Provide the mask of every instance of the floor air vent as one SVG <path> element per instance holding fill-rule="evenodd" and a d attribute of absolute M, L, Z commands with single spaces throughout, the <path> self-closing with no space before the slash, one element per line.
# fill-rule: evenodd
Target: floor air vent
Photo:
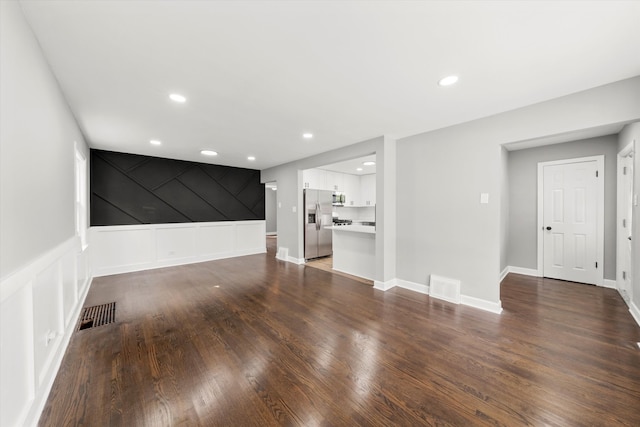
<path fill-rule="evenodd" d="M 446 278 L 440 276 L 432 275 L 430 276 L 429 291 L 429 296 L 441 299 L 458 304 L 460 303 L 460 281 L 455 279 Z"/>
<path fill-rule="evenodd" d="M 84 308 L 80 316 L 76 330 L 82 330 L 104 325 L 115 322 L 115 315 L 116 303 L 114 302 L 105 304 Z"/>
<path fill-rule="evenodd" d="M 276 258 L 280 260 L 287 261 L 288 259 L 288 248 L 283 247 L 279 247 L 278 250 Z"/>

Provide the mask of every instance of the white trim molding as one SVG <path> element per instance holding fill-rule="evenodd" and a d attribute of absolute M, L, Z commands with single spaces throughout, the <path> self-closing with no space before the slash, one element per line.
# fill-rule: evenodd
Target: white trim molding
<path fill-rule="evenodd" d="M 640 310 L 637 305 L 633 302 L 632 303 L 631 301 L 629 310 L 632 316 L 638 325 L 639 327 L 640 325 Z"/>
<path fill-rule="evenodd" d="M 265 229 L 265 220 L 255 221 L 234 221 L 164 224 L 152 224 L 91 227 L 90 234 L 93 258 L 93 269 L 95 277 L 201 262 L 266 252 Z"/>
<path fill-rule="evenodd" d="M 509 268 L 511 267 L 507 266 L 501 271 L 499 279 L 500 284 L 508 274 L 510 272 Z"/>
<path fill-rule="evenodd" d="M 615 280 L 605 279 L 603 280 L 603 284 L 602 286 L 606 288 L 617 289 L 617 283 Z"/>
<path fill-rule="evenodd" d="M 12 351 L 3 352 L 0 374 L 4 386 L 11 388 L 11 393 L 3 394 L 0 401 L 0 425 L 13 425 L 36 426 L 62 361 L 65 352 L 75 328 L 78 316 L 83 305 L 92 280 L 89 248 L 84 248 L 78 236 L 74 236 L 34 260 L 19 270 L 2 279 L 0 283 L 0 333 L 1 347 Z"/>
<path fill-rule="evenodd" d="M 384 282 L 376 280 L 374 282 L 374 289 L 384 291 L 397 287 L 423 294 L 429 295 L 429 286 L 401 279 L 395 278 Z M 502 311 L 501 301 L 494 302 L 468 296 L 461 295 L 461 299 L 460 304 L 465 305 L 493 313 L 500 314 Z"/>
<path fill-rule="evenodd" d="M 305 259 L 303 258 L 297 258 L 290 256 L 288 256 L 286 261 L 297 265 L 301 265 L 305 264 Z"/>
<path fill-rule="evenodd" d="M 429 285 L 421 284 L 400 279 L 396 279 L 396 285 L 397 287 L 405 289 L 424 294 L 429 295 Z"/>
<path fill-rule="evenodd" d="M 464 295 L 461 295 L 461 304 L 497 314 L 501 314 L 503 310 L 501 305 L 501 301 L 494 302 L 473 297 Z"/>
<path fill-rule="evenodd" d="M 538 270 L 529 268 L 517 267 L 513 266 L 509 266 L 508 268 L 508 272 L 511 273 L 519 274 L 524 275 L 535 277 L 542 277 L 540 272 Z"/>
<path fill-rule="evenodd" d="M 374 289 L 380 290 L 382 291 L 386 291 L 395 287 L 397 284 L 398 279 L 393 278 L 387 281 L 382 281 L 374 280 Z"/>

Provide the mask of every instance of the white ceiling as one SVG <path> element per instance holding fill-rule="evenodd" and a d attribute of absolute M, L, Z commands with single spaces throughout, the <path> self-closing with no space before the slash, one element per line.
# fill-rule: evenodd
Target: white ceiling
<path fill-rule="evenodd" d="M 363 165 L 364 162 L 376 162 L 376 154 L 335 163 L 318 167 L 318 169 L 322 169 L 337 172 L 355 175 L 363 175 L 376 173 L 376 165 Z M 356 170 L 359 168 L 363 170 L 360 171 Z"/>
<path fill-rule="evenodd" d="M 401 137 L 460 123 L 591 88 L 640 74 L 640 1 L 351 1 L 104 1 L 20 0 L 24 11 L 91 147 L 110 150 L 262 169 L 379 136 Z M 456 86 L 444 88 L 436 84 L 441 77 L 457 73 L 461 79 Z M 178 92 L 189 98 L 185 104 L 175 104 L 167 98 L 170 92 Z M 198 153 L 206 148 L 220 152 L 218 157 L 206 158 Z M 158 138 L 164 143 L 156 148 L 147 141 Z M 311 140 L 302 139 L 303 131 L 315 134 Z M 246 161 L 249 154 L 257 157 L 255 162 Z"/>

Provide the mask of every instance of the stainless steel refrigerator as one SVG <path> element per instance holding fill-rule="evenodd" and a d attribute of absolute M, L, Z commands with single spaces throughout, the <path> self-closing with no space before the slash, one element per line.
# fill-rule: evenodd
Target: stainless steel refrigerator
<path fill-rule="evenodd" d="M 332 253 L 332 230 L 325 227 L 332 227 L 332 208 L 333 192 L 322 190 L 304 189 L 304 233 L 305 245 L 304 258 L 309 259 L 331 255 Z"/>

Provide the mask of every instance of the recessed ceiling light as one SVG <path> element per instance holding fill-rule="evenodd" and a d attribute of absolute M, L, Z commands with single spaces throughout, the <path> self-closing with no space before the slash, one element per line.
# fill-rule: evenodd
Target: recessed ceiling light
<path fill-rule="evenodd" d="M 363 165 L 366 166 L 372 166 L 376 164 L 375 162 L 371 161 L 370 161 L 363 162 Z"/>
<path fill-rule="evenodd" d="M 359 167 L 355 170 L 358 171 L 363 171 L 363 168 Z"/>
<path fill-rule="evenodd" d="M 183 103 L 186 102 L 186 97 L 183 97 L 185 96 L 178 94 L 174 93 L 169 95 L 169 98 L 174 101 L 179 103 Z"/>
<path fill-rule="evenodd" d="M 445 77 L 440 80 L 439 79 L 438 85 L 443 86 L 447 86 L 455 84 L 458 80 L 458 76 L 454 75 L 450 75 L 450 76 Z"/>
<path fill-rule="evenodd" d="M 271 188 L 273 191 L 277 191 L 277 187 L 273 187 Z"/>
<path fill-rule="evenodd" d="M 303 138 L 307 139 L 311 139 L 313 136 L 313 134 L 309 133 L 304 133 L 303 136 Z"/>
<path fill-rule="evenodd" d="M 217 152 L 210 150 L 201 150 L 201 154 L 209 156 L 217 156 L 218 154 Z"/>
<path fill-rule="evenodd" d="M 155 145 L 160 145 L 162 144 L 161 141 L 157 140 L 150 140 L 150 142 L 149 140 L 150 144 Z"/>
<path fill-rule="evenodd" d="M 249 156 L 246 158 L 250 161 L 254 161 L 257 159 L 253 156 Z"/>

